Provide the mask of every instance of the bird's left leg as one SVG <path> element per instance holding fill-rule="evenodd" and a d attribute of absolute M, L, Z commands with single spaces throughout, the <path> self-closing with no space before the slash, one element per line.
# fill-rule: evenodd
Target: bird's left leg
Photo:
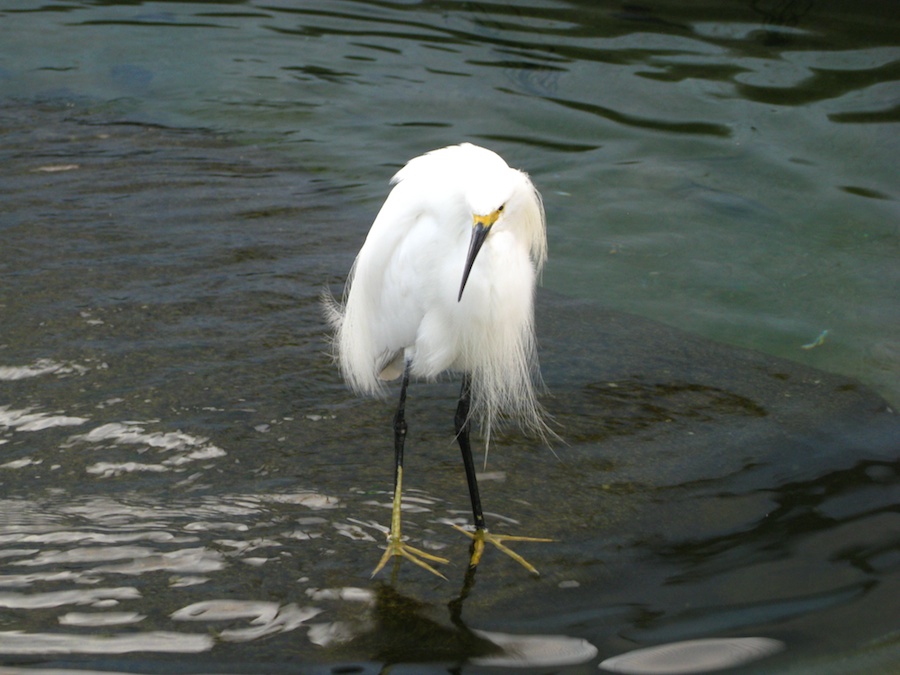
<path fill-rule="evenodd" d="M 455 429 L 465 468 L 475 527 L 474 533 L 456 525 L 452 526 L 473 540 L 473 547 L 470 562 L 470 569 L 477 566 L 484 552 L 485 542 L 490 543 L 519 563 L 533 574 L 539 575 L 538 570 L 520 555 L 505 546 L 504 541 L 552 542 L 551 539 L 506 535 L 497 535 L 489 533 L 485 524 L 469 437 L 470 421 L 469 417 L 471 404 L 471 382 L 468 374 L 464 374 L 461 391 L 455 418 Z"/>
<path fill-rule="evenodd" d="M 406 361 L 401 383 L 400 401 L 394 419 L 395 474 L 391 524 L 386 550 L 372 574 L 373 578 L 382 569 L 390 558 L 394 556 L 402 556 L 419 566 L 445 579 L 447 578 L 431 566 L 425 560 L 438 563 L 445 563 L 449 561 L 416 548 L 402 542 L 401 537 L 401 519 L 403 463 L 404 445 L 407 432 L 407 425 L 405 419 L 405 403 L 410 374 L 410 362 Z"/>

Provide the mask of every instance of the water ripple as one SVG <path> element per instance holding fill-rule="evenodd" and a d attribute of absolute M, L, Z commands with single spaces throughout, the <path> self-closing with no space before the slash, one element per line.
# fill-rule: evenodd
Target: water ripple
<path fill-rule="evenodd" d="M 82 633 L 65 634 L 55 633 L 40 633 L 17 631 L 0 631 L 0 653 L 8 655 L 104 654 L 111 655 L 138 652 L 177 653 L 196 653 L 210 650 L 215 644 L 214 638 L 208 635 L 171 632 L 164 631 L 140 632 L 106 636 L 86 635 Z"/>

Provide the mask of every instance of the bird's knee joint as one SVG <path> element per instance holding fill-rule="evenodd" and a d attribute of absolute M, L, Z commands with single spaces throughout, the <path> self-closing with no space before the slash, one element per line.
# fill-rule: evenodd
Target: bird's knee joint
<path fill-rule="evenodd" d="M 461 414 L 458 412 L 454 418 L 454 428 L 457 435 L 461 434 L 463 431 L 467 430 L 468 424 L 468 414 Z"/>
<path fill-rule="evenodd" d="M 458 407 L 454 418 L 454 422 L 456 433 L 458 434 L 463 431 L 468 429 L 470 422 L 470 405 L 461 402 Z"/>

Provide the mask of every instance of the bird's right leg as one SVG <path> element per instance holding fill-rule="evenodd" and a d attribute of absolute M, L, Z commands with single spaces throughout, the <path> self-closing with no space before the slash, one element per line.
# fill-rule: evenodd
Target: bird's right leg
<path fill-rule="evenodd" d="M 410 374 L 410 362 L 406 361 L 401 383 L 401 389 L 398 407 L 393 424 L 394 431 L 395 463 L 394 492 L 393 496 L 391 526 L 388 536 L 388 544 L 382 557 L 372 574 L 373 578 L 384 566 L 392 556 L 401 556 L 436 575 L 446 579 L 443 575 L 431 566 L 425 560 L 438 563 L 448 563 L 447 559 L 433 555 L 404 543 L 401 538 L 401 518 L 403 461 L 405 439 L 407 434 L 407 425 L 405 419 L 405 403 Z"/>
<path fill-rule="evenodd" d="M 550 539 L 489 533 L 486 526 L 477 481 L 476 472 L 469 439 L 471 398 L 471 381 L 468 374 L 464 374 L 462 386 L 455 419 L 455 429 L 464 464 L 470 496 L 475 528 L 473 533 L 455 524 L 452 526 L 473 540 L 472 551 L 470 558 L 470 569 L 474 569 L 480 561 L 484 551 L 485 543 L 491 544 L 519 563 L 534 575 L 539 575 L 538 570 L 520 555 L 506 546 L 504 541 L 531 542 L 552 542 Z"/>

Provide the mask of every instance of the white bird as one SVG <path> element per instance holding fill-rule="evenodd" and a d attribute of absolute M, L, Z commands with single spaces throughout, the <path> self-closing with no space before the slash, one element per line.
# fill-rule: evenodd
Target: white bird
<path fill-rule="evenodd" d="M 401 378 L 400 401 L 394 420 L 395 458 L 394 500 L 388 546 L 373 575 L 393 556 L 402 556 L 442 577 L 426 560 L 443 564 L 448 561 L 402 542 L 400 524 L 404 440 L 408 429 L 403 415 L 409 377 L 432 379 L 446 371 L 462 372 L 462 386 L 454 424 L 465 467 L 474 518 L 475 534 L 459 528 L 475 541 L 470 566 L 478 565 L 486 541 L 496 546 L 536 574 L 536 568 L 505 546 L 502 541 L 547 541 L 551 540 L 488 534 L 481 506 L 469 438 L 470 419 L 479 421 L 487 445 L 500 413 L 514 418 L 525 429 L 545 438 L 550 435 L 534 390 L 540 379 L 533 326 L 533 302 L 536 279 L 547 256 L 545 217 L 540 196 L 526 173 L 510 168 L 498 154 L 484 148 L 466 143 L 433 151 L 409 161 L 392 179 L 393 187 L 374 222 L 349 274 L 342 305 L 325 295 L 326 314 L 335 331 L 333 346 L 344 379 L 356 393 L 382 395 L 386 381 Z"/>

